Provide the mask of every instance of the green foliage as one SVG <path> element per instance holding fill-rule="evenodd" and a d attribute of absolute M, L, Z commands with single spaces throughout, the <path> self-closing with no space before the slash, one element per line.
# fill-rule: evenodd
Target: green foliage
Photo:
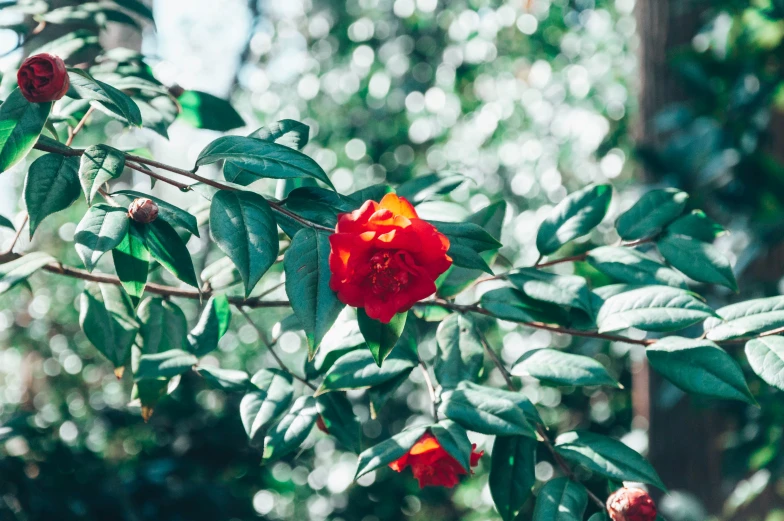
<path fill-rule="evenodd" d="M 32 103 L 26 100 L 19 89 L 15 89 L 0 107 L 0 173 L 4 172 L 17 163 L 27 155 L 35 144 L 44 127 L 52 107 L 52 103 Z"/>
<path fill-rule="evenodd" d="M 548 255 L 556 251 L 565 244 L 579 237 L 588 233 L 602 221 L 608 209 L 612 195 L 612 188 L 609 184 L 587 187 L 568 196 L 554 208 L 540 226 L 537 236 L 536 245 L 541 255 Z"/>
<path fill-rule="evenodd" d="M 620 387 L 619 383 L 607 373 L 606 369 L 598 361 L 585 356 L 566 353 L 553 349 L 536 349 L 527 352 L 516 362 L 511 374 L 522 375 L 527 375 L 538 379 L 544 382 L 559 385 L 574 385 L 578 386 L 595 385 L 605 385 Z"/>
<path fill-rule="evenodd" d="M 31 237 L 43 219 L 52 214 L 64 210 L 79 198 L 79 179 L 78 175 L 79 163 L 76 158 L 55 154 L 47 154 L 38 158 L 30 165 L 25 182 L 24 193 L 25 204 L 29 215 L 29 224 Z"/>
<path fill-rule="evenodd" d="M 533 521 L 578 521 L 582 519 L 586 508 L 588 499 L 586 491 L 582 485 L 573 482 L 566 478 L 557 478 L 547 482 L 539 492 L 533 517 Z"/>
<path fill-rule="evenodd" d="M 637 203 L 619 217 L 617 223 L 618 234 L 625 240 L 630 241 L 646 239 L 658 233 L 665 227 L 681 215 L 688 201 L 689 195 L 676 189 L 667 189 L 663 190 L 654 190 L 643 195 Z"/>
<path fill-rule="evenodd" d="M 125 157 L 123 153 L 111 147 L 104 145 L 94 145 L 85 150 L 81 157 L 81 161 L 79 169 L 79 180 L 88 205 L 91 205 L 95 196 L 105 183 L 120 176 L 125 166 Z"/>
<path fill-rule="evenodd" d="M 537 441 L 524 436 L 498 436 L 495 441 L 493 447 L 491 467 L 489 477 L 489 485 L 493 500 L 503 520 L 508 521 L 513 521 L 519 511 L 531 495 L 531 490 L 536 481 L 535 472 Z"/>

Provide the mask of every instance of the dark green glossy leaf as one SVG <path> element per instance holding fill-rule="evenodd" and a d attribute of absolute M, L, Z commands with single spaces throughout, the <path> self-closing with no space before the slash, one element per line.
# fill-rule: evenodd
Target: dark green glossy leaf
<path fill-rule="evenodd" d="M 318 415 L 316 399 L 311 396 L 300 396 L 294 403 L 290 411 L 271 430 L 265 440 L 263 459 L 266 461 L 278 459 L 299 447 L 306 439 L 316 422 Z"/>
<path fill-rule="evenodd" d="M 487 265 L 483 258 L 479 256 L 479 252 L 501 248 L 501 244 L 479 225 L 471 222 L 454 223 L 450 222 L 430 221 L 434 226 L 450 240 L 450 246 L 447 253 L 452 259 L 455 265 L 467 268 L 480 270 L 492 274 L 492 270 Z"/>
<path fill-rule="evenodd" d="M 361 449 L 361 426 L 359 421 L 354 413 L 350 402 L 343 393 L 327 393 L 317 397 L 317 401 L 318 411 L 326 428 L 330 435 L 334 436 L 344 447 L 355 453 L 359 453 Z"/>
<path fill-rule="evenodd" d="M 453 191 L 466 180 L 465 176 L 451 172 L 438 172 L 416 177 L 398 186 L 396 191 L 397 195 L 406 199 L 415 205 L 437 195 L 444 195 Z"/>
<path fill-rule="evenodd" d="M 588 498 L 587 493 L 583 485 L 574 482 L 565 477 L 552 479 L 546 483 L 538 493 L 532 521 L 582 521 L 584 512 L 587 506 Z"/>
<path fill-rule="evenodd" d="M 44 218 L 69 206 L 79 197 L 79 187 L 78 172 L 79 162 L 77 158 L 54 154 L 46 154 L 36 159 L 30 166 L 25 180 L 24 193 L 25 203 L 29 216 L 30 234 L 31 238 L 38 226 Z"/>
<path fill-rule="evenodd" d="M 293 399 L 292 379 L 290 375 L 277 369 L 263 369 L 253 376 L 252 381 L 253 386 L 251 391 L 243 397 L 240 406 L 240 414 L 244 428 L 250 440 L 258 443 L 265 436 L 267 431 L 284 413 Z"/>
<path fill-rule="evenodd" d="M 28 277 L 49 263 L 56 262 L 56 260 L 48 254 L 41 252 L 34 252 L 13 260 L 0 264 L 0 295 L 6 292 L 18 284 L 26 281 Z"/>
<path fill-rule="evenodd" d="M 296 233 L 284 257 L 285 285 L 287 296 L 294 312 L 305 331 L 309 349 L 309 358 L 313 357 L 322 340 L 334 323 L 344 306 L 329 286 L 330 276 L 329 257 L 331 249 L 328 236 L 305 227 Z"/>
<path fill-rule="evenodd" d="M 597 321 L 600 332 L 614 331 L 634 327 L 647 331 L 660 332 L 676 331 L 697 323 L 716 314 L 709 306 L 688 292 L 680 289 L 663 286 L 653 286 L 636 289 L 613 296 L 605 300 L 598 312 Z"/>
<path fill-rule="evenodd" d="M 194 287 L 199 287 L 191 257 L 186 245 L 171 225 L 162 220 L 155 220 L 144 227 L 147 246 L 152 257 L 180 280 Z"/>
<path fill-rule="evenodd" d="M 117 285 L 88 283 L 81 296 L 80 305 L 80 325 L 88 339 L 116 368 L 121 368 L 130 360 L 131 350 L 139 326 L 135 318 L 133 309 L 130 299 Z"/>
<path fill-rule="evenodd" d="M 689 236 L 701 241 L 711 243 L 718 237 L 726 233 L 725 228 L 711 219 L 701 210 L 693 210 L 692 212 L 681 217 L 672 222 L 667 228 L 667 232 L 671 234 Z"/>
<path fill-rule="evenodd" d="M 762 332 L 769 331 L 784 327 L 784 296 L 777 296 L 760 299 L 754 299 L 729 305 L 718 309 L 715 313 L 721 318 L 710 318 L 706 320 L 704 325 L 707 340 L 722 341 L 754 335 Z"/>
<path fill-rule="evenodd" d="M 431 434 L 436 438 L 440 445 L 448 454 L 454 458 L 467 473 L 471 472 L 470 462 L 472 450 L 472 444 L 464 428 L 451 420 L 445 419 L 430 427 Z"/>
<path fill-rule="evenodd" d="M 148 297 L 141 304 L 137 310 L 137 314 L 140 325 L 139 332 L 136 343 L 145 355 L 168 351 L 183 350 L 186 344 L 185 339 L 187 332 L 187 320 L 182 310 L 173 302 L 157 297 Z"/>
<path fill-rule="evenodd" d="M 603 246 L 590 251 L 586 260 L 596 269 L 617 281 L 629 284 L 644 285 L 666 285 L 686 289 L 687 285 L 686 281 L 680 274 L 657 261 L 638 251 L 630 248 L 621 247 Z"/>
<path fill-rule="evenodd" d="M 688 276 L 697 281 L 725 286 L 732 290 L 737 292 L 737 283 L 731 266 L 727 258 L 712 245 L 687 236 L 667 234 L 656 242 L 660 252 L 667 262 Z"/>
<path fill-rule="evenodd" d="M 126 236 L 129 225 L 129 220 L 126 209 L 110 206 L 106 204 L 97 204 L 89 208 L 77 227 L 74 236 L 76 250 L 88 271 L 92 271 L 98 261 L 104 253 L 118 246 Z"/>
<path fill-rule="evenodd" d="M 651 366 L 659 373 L 685 392 L 716 398 L 738 400 L 753 404 L 756 403 L 748 388 L 742 370 L 731 356 L 717 345 L 707 340 L 696 340 L 678 337 L 668 337 L 658 341 L 646 349 L 647 356 Z"/>
<path fill-rule="evenodd" d="M 231 319 L 231 313 L 229 301 L 225 295 L 217 295 L 210 298 L 205 305 L 199 320 L 195 327 L 191 330 L 187 337 L 188 343 L 188 350 L 200 358 L 218 348 L 218 342 L 228 330 Z"/>
<path fill-rule="evenodd" d="M 590 315 L 592 312 L 590 294 L 586 281 L 583 277 L 551 274 L 534 268 L 522 268 L 510 271 L 505 278 L 524 294 L 530 298 L 563 307 L 579 309 Z"/>
<path fill-rule="evenodd" d="M 663 490 L 666 488 L 653 468 L 640 454 L 621 442 L 609 437 L 585 431 L 573 431 L 559 435 L 555 443 L 556 451 L 568 461 L 582 465 L 591 470 L 616 481 L 632 481 L 645 483 L 653 485 Z"/>
<path fill-rule="evenodd" d="M 275 261 L 279 250 L 277 227 L 272 211 L 264 198 L 255 193 L 235 191 L 220 191 L 213 197 L 210 213 L 210 232 L 219 247 L 235 264 L 245 284 L 245 293 L 247 297 L 264 274 Z"/>
<path fill-rule="evenodd" d="M 196 128 L 208 129 L 223 132 L 244 126 L 245 122 L 239 114 L 228 101 L 204 92 L 191 90 L 187 90 L 176 99 L 181 107 L 179 118 Z"/>
<path fill-rule="evenodd" d="M 118 178 L 123 172 L 125 165 L 125 156 L 121 151 L 103 144 L 94 145 L 86 149 L 81 157 L 79 169 L 79 180 L 87 201 L 88 205 L 92 204 L 94 197 L 103 184 L 112 179 Z"/>
<path fill-rule="evenodd" d="M 473 381 L 479 376 L 483 368 L 484 358 L 483 346 L 474 321 L 469 315 L 452 314 L 439 325 L 436 335 L 438 350 L 434 365 L 435 377 L 443 389 L 453 389 L 462 381 L 466 380 Z"/>
<path fill-rule="evenodd" d="M 471 386 L 461 385 L 455 390 L 445 394 L 442 398 L 442 403 L 439 409 L 439 413 L 461 425 L 468 430 L 491 435 L 523 435 L 535 437 L 535 430 L 516 400 L 494 390 L 480 386 Z"/>
<path fill-rule="evenodd" d="M 512 374 L 520 376 L 528 375 L 548 383 L 559 385 L 590 386 L 607 385 L 615 387 L 620 387 L 619 383 L 610 375 L 601 363 L 589 357 L 585 356 L 567 353 L 553 349 L 532 349 L 524 354 L 513 366 Z"/>
<path fill-rule="evenodd" d="M 612 187 L 608 185 L 593 185 L 569 195 L 554 207 L 540 226 L 537 236 L 537 249 L 541 255 L 548 255 L 556 251 L 565 244 L 589 232 L 601 222 L 606 214 L 612 195 Z"/>
<path fill-rule="evenodd" d="M 279 144 L 299 151 L 307 144 L 309 137 L 309 127 L 297 121 L 289 119 L 284 119 L 258 129 L 251 133 L 247 137 Z M 252 171 L 247 172 L 239 165 L 227 160 L 224 165 L 224 177 L 229 181 L 243 185 L 247 185 L 259 179 L 258 175 Z M 288 181 L 309 181 L 315 183 L 313 178 L 289 178 Z M 285 197 L 288 193 L 283 193 L 278 197 Z"/>
<path fill-rule="evenodd" d="M 392 351 L 401 335 L 405 326 L 408 313 L 405 312 L 397 314 L 386 324 L 368 317 L 363 308 L 357 308 L 357 319 L 359 328 L 372 355 L 374 360 L 380 367 L 382 363 Z"/>
<path fill-rule="evenodd" d="M 146 245 L 146 240 L 143 225 L 131 221 L 126 235 L 117 247 L 112 250 L 112 254 L 116 273 L 121 282 L 123 287 L 131 299 L 134 305 L 138 305 L 146 285 L 149 268 L 150 255 Z"/>
<path fill-rule="evenodd" d="M 243 371 L 213 367 L 200 366 L 195 369 L 210 385 L 218 389 L 230 392 L 234 392 L 247 390 L 250 384 L 250 379 L 247 373 Z"/>
<path fill-rule="evenodd" d="M 417 365 L 415 361 L 403 356 L 405 353 L 394 353 L 386 359 L 382 367 L 378 366 L 369 350 L 360 349 L 348 353 L 338 359 L 327 372 L 316 395 L 332 391 L 369 388 L 382 384 L 397 377 L 402 373 L 408 374 L 412 368 Z"/>
<path fill-rule="evenodd" d="M 135 198 L 146 198 L 155 202 L 158 206 L 158 219 L 162 219 L 172 226 L 178 227 L 188 231 L 199 238 L 199 231 L 196 217 L 192 214 L 166 201 L 154 196 L 131 190 L 120 190 L 111 194 L 120 204 L 126 207 L 130 205 Z"/>
<path fill-rule="evenodd" d="M 504 521 L 513 521 L 523 505 L 531 495 L 531 490 L 536 481 L 535 473 L 536 453 L 537 440 L 522 436 L 497 436 L 494 442 L 489 477 L 489 486 L 492 497 L 498 511 Z"/>
<path fill-rule="evenodd" d="M 643 195 L 636 204 L 618 218 L 616 225 L 618 233 L 624 240 L 630 241 L 648 238 L 656 234 L 682 214 L 689 198 L 688 194 L 676 189 L 652 190 Z"/>
<path fill-rule="evenodd" d="M 138 367 L 134 374 L 135 381 L 146 380 L 167 380 L 175 376 L 180 375 L 188 371 L 198 363 L 198 359 L 190 353 L 177 349 L 174 349 L 153 354 L 143 354 L 140 359 Z"/>
<path fill-rule="evenodd" d="M 78 99 L 83 99 L 97 102 L 110 111 L 122 117 L 133 126 L 142 126 L 142 117 L 139 108 L 132 99 L 121 91 L 104 82 L 97 80 L 84 70 L 72 68 L 68 70 L 70 85 L 68 96 Z"/>
<path fill-rule="evenodd" d="M 0 174 L 18 162 L 28 154 L 35 144 L 45 125 L 52 106 L 52 102 L 42 103 L 32 103 L 26 100 L 19 89 L 14 89 L 0 108 Z"/>

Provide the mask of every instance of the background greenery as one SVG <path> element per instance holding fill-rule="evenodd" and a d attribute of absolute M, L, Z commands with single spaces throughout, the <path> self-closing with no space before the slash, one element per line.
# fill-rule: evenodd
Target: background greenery
<path fill-rule="evenodd" d="M 717 242 L 733 259 L 743 293 L 715 292 L 709 298 L 717 306 L 728 300 L 779 294 L 781 274 L 782 166 L 780 116 L 784 6 L 780 2 L 694 1 L 700 27 L 667 60 L 683 91 L 683 104 L 660 106 L 654 142 L 635 140 L 637 97 L 641 87 L 636 57 L 639 41 L 634 0 L 519 0 L 510 2 L 411 0 L 220 2 L 182 7 L 163 0 L 155 3 L 155 25 L 139 16 L 141 31 L 111 22 L 101 36 L 104 46 L 140 48 L 158 79 L 230 97 L 250 129 L 284 118 L 300 119 L 312 128 L 306 152 L 321 164 L 344 194 L 383 181 L 397 183 L 431 172 L 458 172 L 470 179 L 443 200 L 422 203 L 420 215 L 433 219 L 460 218 L 500 198 L 509 203 L 502 235 L 501 263 L 520 266 L 536 261 L 535 234 L 547 211 L 564 196 L 590 183 L 611 181 L 619 191 L 609 212 L 616 216 L 652 185 L 676 186 L 692 193 L 691 206 L 701 208 L 732 231 Z M 352 484 L 356 458 L 315 430 L 302 453 L 264 467 L 259 452 L 248 445 L 237 411 L 240 396 L 211 389 L 195 373 L 188 373 L 145 425 L 136 409 L 127 407 L 132 381 L 118 379 L 80 331 L 75 303 L 82 286 L 74 281 L 38 274 L 33 279 L 34 295 L 22 287 L 0 297 L 0 515 L 2 519 L 297 519 L 363 521 L 496 518 L 487 484 L 488 458 L 456 490 L 428 489 L 420 492 L 411 476 L 381 470 Z M 675 490 L 660 502 L 668 520 L 700 520 L 707 517 L 777 520 L 782 518 L 781 398 L 757 380 L 752 387 L 762 408 L 720 404 L 725 421 L 715 433 L 722 502 L 703 503 L 693 490 Z M 585 428 L 619 437 L 639 450 L 674 440 L 648 439 L 647 421 L 632 404 L 632 373 L 645 355 L 625 344 L 581 340 L 578 350 L 602 360 L 628 391 L 545 387 L 527 380 L 524 393 L 552 415 L 544 420 L 555 428 Z M 88 127 L 75 144 L 106 141 L 122 148 L 148 148 L 171 164 L 188 164 L 216 134 L 175 122 L 166 141 L 152 130 L 127 135 L 106 118 Z M 371 419 L 365 392 L 350 392 L 367 440 L 384 439 L 411 415 L 428 414 L 430 403 L 416 372 L 396 392 L 379 419 Z M 272 363 L 255 330 L 237 314 L 214 359 L 222 367 L 254 370 Z M 73 248 L 74 224 L 86 209 L 82 202 L 42 224 L 30 249 L 45 249 L 71 264 L 79 263 Z M 487 332 L 508 364 L 532 347 L 570 345 L 570 337 L 505 325 Z M 4 59 L 12 71 L 23 52 L 33 52 L 59 35 L 56 21 L 36 35 L 32 16 L 9 9 L 0 11 L 25 46 Z M 302 369 L 306 348 L 304 337 L 279 325 L 285 313 L 265 310 L 252 313 L 268 338 L 277 337 L 288 362 Z M 3 174 L 3 216 L 15 216 L 26 164 Z M 618 240 L 609 218 L 573 251 Z M 189 243 L 198 269 L 218 257 L 208 239 Z M 685 398 L 676 388 L 662 383 L 647 400 L 671 405 Z M 89 41 L 68 59 L 72 63 L 92 59 Z M 427 361 L 435 355 L 432 332 L 419 351 Z M 537 479 L 547 480 L 555 470 L 546 461 L 537 465 Z M 157 189 L 186 205 L 199 203 L 166 187 Z M 600 284 L 602 278 L 579 263 L 573 268 Z M 501 376 L 488 365 L 486 378 L 502 384 Z M 257 291 L 276 285 L 274 270 Z M 149 182 L 140 176 L 122 181 L 131 186 Z M 198 311 L 195 304 L 185 310 L 192 324 Z M 9 90 L 15 82 L 9 74 L 2 84 Z M 692 403 L 696 415 L 708 404 Z M 471 439 L 489 451 L 480 435 Z M 293 186 L 280 184 L 281 195 Z"/>

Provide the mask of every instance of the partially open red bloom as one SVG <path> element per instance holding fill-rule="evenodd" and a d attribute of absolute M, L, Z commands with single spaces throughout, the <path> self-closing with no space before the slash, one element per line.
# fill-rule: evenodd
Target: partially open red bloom
<path fill-rule="evenodd" d="M 470 469 L 464 469 L 446 450 L 442 448 L 435 436 L 426 432 L 411 448 L 407 453 L 397 460 L 389 464 L 389 467 L 398 472 L 403 471 L 406 467 L 411 466 L 414 477 L 418 480 L 420 488 L 430 485 L 452 488 L 459 482 L 459 476 L 468 474 Z M 470 459 L 470 466 L 476 466 L 484 451 L 478 452 L 473 451 L 477 445 L 473 444 Z"/>
<path fill-rule="evenodd" d="M 332 273 L 330 286 L 342 302 L 354 307 L 363 308 L 369 317 L 387 323 L 398 313 L 409 310 L 415 303 L 433 294 L 436 290 L 434 281 L 451 266 L 452 260 L 447 254 L 450 241 L 431 224 L 418 218 L 416 211 L 408 201 L 393 194 L 388 194 L 379 202 L 367 201 L 356 211 L 339 215 L 335 234 L 330 235 L 331 251 L 329 260 Z"/>
<path fill-rule="evenodd" d="M 636 488 L 621 488 L 615 492 L 609 497 L 606 505 L 608 513 L 613 521 L 655 521 L 657 514 L 657 510 L 655 504 L 646 491 Z"/>
<path fill-rule="evenodd" d="M 27 58 L 21 65 L 17 74 L 17 80 L 21 93 L 29 102 L 40 103 L 58 100 L 62 98 L 68 90 L 70 83 L 66 68 L 62 59 L 56 56 L 45 53 L 41 53 Z"/>

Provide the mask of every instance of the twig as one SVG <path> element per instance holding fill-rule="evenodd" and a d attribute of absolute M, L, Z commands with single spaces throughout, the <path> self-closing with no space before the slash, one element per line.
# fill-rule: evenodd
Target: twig
<path fill-rule="evenodd" d="M 437 409 L 437 404 L 438 400 L 436 394 L 435 388 L 431 378 L 429 374 L 429 370 L 425 364 L 420 357 L 419 364 L 422 371 L 424 377 L 425 383 L 429 393 L 431 401 L 431 411 L 435 422 L 439 421 Z"/>
<path fill-rule="evenodd" d="M 12 253 L 23 231 L 23 230 L 29 219 L 29 215 L 26 211 L 25 216 L 16 233 L 10 245 L 1 255 L 5 256 Z"/>
<path fill-rule="evenodd" d="M 273 344 L 267 340 L 263 332 L 253 321 L 244 309 L 240 306 L 235 306 L 239 312 L 256 331 L 262 341 L 266 346 L 282 370 L 314 391 L 318 388 L 306 379 L 298 375 L 291 370 L 280 357 L 275 350 Z"/>
<path fill-rule="evenodd" d="M 73 141 L 76 136 L 81 130 L 85 125 L 87 120 L 92 113 L 95 109 L 95 107 L 91 105 L 77 124 L 71 131 L 69 128 L 69 135 L 65 145 L 70 147 Z"/>

